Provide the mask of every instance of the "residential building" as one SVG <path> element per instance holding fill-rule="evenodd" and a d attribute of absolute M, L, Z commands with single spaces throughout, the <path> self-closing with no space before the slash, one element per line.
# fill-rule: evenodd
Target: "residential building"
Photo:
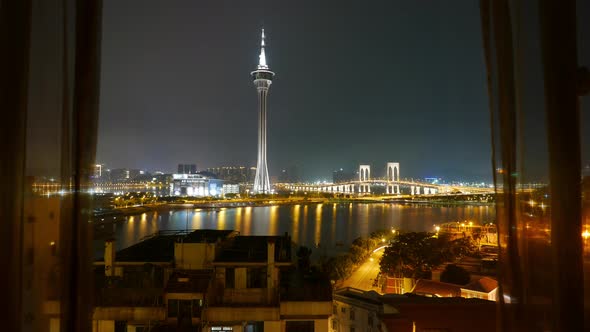
<path fill-rule="evenodd" d="M 115 243 L 112 239 L 105 243 L 104 259 L 96 262 L 94 270 L 95 300 L 92 321 L 93 331 L 102 332 L 129 331 L 222 331 L 253 332 L 266 331 L 289 332 L 294 331 L 327 332 L 331 313 L 332 291 L 329 280 L 319 275 L 305 274 L 295 269 L 291 260 L 291 240 L 289 236 L 240 236 L 236 231 L 222 230 L 197 230 L 193 231 L 162 231 L 126 249 L 115 251 Z M 50 332 L 59 330 L 59 303 L 55 299 L 44 304 L 45 312 L 51 319 Z"/>
<path fill-rule="evenodd" d="M 457 297 L 449 298 L 427 297 L 409 294 L 403 295 L 386 295 L 382 297 L 383 303 L 394 309 L 388 312 L 378 315 L 383 332 L 431 332 L 438 331 L 469 332 L 473 331 L 484 332 L 495 332 L 497 324 L 496 318 L 497 310 L 495 302 L 479 299 L 468 299 Z"/>
<path fill-rule="evenodd" d="M 328 331 L 332 300 L 331 286 L 328 278 L 306 278 L 291 265 L 291 240 L 289 236 L 237 236 L 223 246 L 213 263 L 215 279 L 212 290 L 209 294 L 205 318 L 207 325 L 203 327 L 205 331 L 229 330 L 234 331 L 288 331 Z"/>
<path fill-rule="evenodd" d="M 392 332 L 419 332 L 448 331 L 459 332 L 476 331 L 492 332 L 496 331 L 496 303 L 476 298 L 468 299 L 458 297 L 448 298 L 429 297 L 412 294 L 391 294 L 381 295 L 373 291 L 366 292 L 352 288 L 335 290 L 330 331 L 335 332 L 369 332 L 373 331 Z"/>
<path fill-rule="evenodd" d="M 388 311 L 388 308 L 384 308 L 383 303 L 380 299 L 381 295 L 373 291 L 365 292 L 358 289 L 348 287 L 334 291 L 334 296 L 330 329 L 334 332 L 373 332 L 380 331 L 380 323 L 378 315 Z"/>
<path fill-rule="evenodd" d="M 497 301 L 498 287 L 498 281 L 494 279 L 488 277 L 484 277 L 472 282 L 465 286 L 461 287 L 461 297 L 470 298 L 479 298 L 488 300 L 493 301 Z"/>

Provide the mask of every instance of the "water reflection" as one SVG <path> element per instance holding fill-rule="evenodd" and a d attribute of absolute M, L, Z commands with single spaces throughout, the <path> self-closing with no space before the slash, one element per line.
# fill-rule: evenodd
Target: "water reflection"
<path fill-rule="evenodd" d="M 278 210 L 278 206 L 271 206 L 270 208 L 269 229 L 267 234 L 273 235 L 278 234 L 277 232 L 279 220 Z"/>
<path fill-rule="evenodd" d="M 321 238 L 321 234 L 322 216 L 322 210 L 323 204 L 318 204 L 316 208 L 315 215 L 316 213 L 315 224 L 315 230 L 314 245 L 319 248 Z"/>
<path fill-rule="evenodd" d="M 250 235 L 250 231 L 252 222 L 252 207 L 246 207 L 245 209 L 244 224 L 244 228 L 242 229 L 235 229 L 237 230 L 242 234 L 246 235 Z"/>
<path fill-rule="evenodd" d="M 296 243 L 298 243 L 299 239 L 299 231 L 300 211 L 300 205 L 298 204 L 293 206 L 292 211 L 292 229 L 291 227 L 292 240 Z"/>
<path fill-rule="evenodd" d="M 487 206 L 455 206 L 449 207 L 418 205 L 406 205 L 385 203 L 381 204 L 346 204 L 315 204 L 231 208 L 218 211 L 190 209 L 158 214 L 150 212 L 134 216 L 129 216 L 126 221 L 115 225 L 115 237 L 119 248 L 126 247 L 159 230 L 212 229 L 221 229 L 236 230 L 245 235 L 281 235 L 288 231 L 294 242 L 313 248 L 318 245 L 327 253 L 344 250 L 357 237 L 367 235 L 376 230 L 391 229 L 410 231 L 433 231 L 435 225 L 453 221 L 471 221 L 475 224 L 485 223 L 495 221 L 495 208 Z"/>

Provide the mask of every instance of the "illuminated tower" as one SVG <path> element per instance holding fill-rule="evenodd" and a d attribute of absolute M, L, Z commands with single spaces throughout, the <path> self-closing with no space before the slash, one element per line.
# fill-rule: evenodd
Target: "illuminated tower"
<path fill-rule="evenodd" d="M 274 73 L 270 71 L 266 61 L 265 50 L 265 40 L 264 29 L 262 29 L 261 44 L 261 49 L 259 57 L 259 63 L 256 70 L 251 73 L 258 93 L 259 110 L 258 121 L 258 151 L 257 166 L 253 190 L 254 193 L 267 194 L 271 192 L 270 182 L 267 165 L 267 97 L 269 88 L 271 84 Z"/>

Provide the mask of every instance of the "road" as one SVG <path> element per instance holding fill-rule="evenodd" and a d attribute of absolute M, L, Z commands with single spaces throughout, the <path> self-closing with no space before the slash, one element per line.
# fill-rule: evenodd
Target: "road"
<path fill-rule="evenodd" d="M 379 263 L 384 251 L 384 246 L 371 255 L 371 257 L 361 265 L 353 272 L 351 276 L 340 283 L 337 287 L 339 288 L 350 287 L 355 288 L 366 291 L 374 290 L 380 293 L 382 291 L 373 285 L 374 281 L 378 274 L 380 269 Z"/>

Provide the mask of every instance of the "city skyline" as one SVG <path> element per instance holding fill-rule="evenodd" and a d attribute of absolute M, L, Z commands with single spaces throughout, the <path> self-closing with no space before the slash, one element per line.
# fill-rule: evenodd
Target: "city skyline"
<path fill-rule="evenodd" d="M 306 178 L 329 178 L 334 169 L 368 163 L 379 165 L 389 160 L 399 160 L 404 166 L 407 177 L 429 176 L 491 180 L 489 120 L 477 4 L 453 7 L 465 13 L 450 23 L 438 14 L 447 7 L 438 4 L 431 8 L 418 5 L 369 3 L 366 7 L 338 7 L 340 17 L 324 16 L 329 8 L 306 1 L 290 6 L 267 3 L 252 6 L 238 5 L 222 8 L 223 4 L 206 2 L 199 6 L 179 2 L 162 7 L 156 3 L 146 2 L 141 5 L 105 3 L 103 30 L 103 57 L 97 161 L 116 166 L 170 169 L 187 158 L 206 168 L 223 164 L 256 165 L 256 123 L 251 113 L 257 102 L 246 76 L 257 53 L 257 33 L 262 23 L 272 39 L 269 53 L 273 60 L 273 68 L 281 74 L 276 83 L 281 87 L 268 98 L 273 108 L 268 120 L 274 124 L 268 132 L 269 175 L 279 175 L 279 170 L 296 164 Z M 204 16 L 218 14 L 226 23 L 221 25 Z M 434 33 L 433 41 L 418 43 Z M 401 32 L 405 26 L 412 27 L 407 34 Z M 149 19 L 164 12 L 156 21 Z M 129 16 L 131 10 L 140 12 Z"/>

